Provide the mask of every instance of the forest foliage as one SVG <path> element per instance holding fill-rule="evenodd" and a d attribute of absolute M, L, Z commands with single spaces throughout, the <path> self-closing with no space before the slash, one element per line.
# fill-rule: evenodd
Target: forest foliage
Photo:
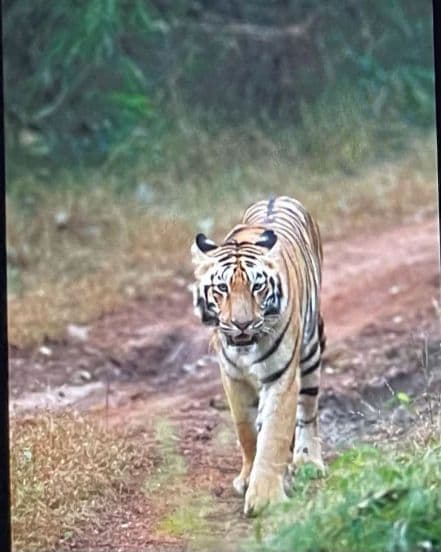
<path fill-rule="evenodd" d="M 73 160 L 79 163 L 102 163 L 125 141 L 131 140 L 131 151 L 153 161 L 162 158 L 161 139 L 176 130 L 183 119 L 205 129 L 253 125 L 264 130 L 273 125 L 312 129 L 319 124 L 323 111 L 348 112 L 351 126 L 360 125 L 360 119 L 378 122 L 378 133 L 399 133 L 403 124 L 418 127 L 433 125 L 434 112 L 431 3 L 427 0 L 416 2 L 409 0 L 332 0 L 325 2 L 310 0 L 250 0 L 245 2 L 202 0 L 68 0 L 4 0 L 4 47 L 5 55 L 7 143 L 12 165 L 15 159 L 48 162 Z M 304 154 L 313 149 L 315 134 L 306 132 L 302 144 Z M 341 107 L 343 97 L 357 109 Z"/>

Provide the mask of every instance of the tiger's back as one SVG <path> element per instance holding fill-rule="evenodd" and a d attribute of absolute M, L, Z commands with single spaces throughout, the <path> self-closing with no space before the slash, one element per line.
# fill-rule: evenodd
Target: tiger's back
<path fill-rule="evenodd" d="M 322 258 L 322 248 L 320 232 L 317 224 L 310 214 L 300 202 L 292 198 L 285 196 L 260 201 L 253 204 L 245 211 L 243 218 L 243 223 L 247 225 L 262 225 L 273 230 L 289 245 L 293 240 L 303 247 L 310 247 L 321 262 Z"/>
<path fill-rule="evenodd" d="M 312 325 L 317 323 L 321 326 L 320 337 L 323 351 L 325 342 L 324 329 L 320 311 L 320 293 L 322 274 L 323 251 L 320 231 L 317 223 L 303 205 L 295 199 L 285 196 L 280 196 L 254 203 L 244 213 L 242 223 L 236 226 L 227 236 L 225 242 L 234 238 L 239 239 L 247 239 L 265 229 L 272 229 L 283 244 L 281 254 L 285 256 L 286 260 L 287 277 L 296 288 L 297 292 L 304 295 L 304 303 L 301 308 L 301 316 L 304 323 L 303 328 L 305 334 L 302 339 L 306 346 L 312 337 Z"/>
<path fill-rule="evenodd" d="M 297 464 L 309 461 L 311 452 L 316 459 L 322 458 L 318 438 L 318 399 L 320 380 L 321 358 L 325 348 L 326 341 L 323 318 L 320 311 L 320 292 L 322 273 L 323 252 L 321 237 L 318 225 L 311 215 L 298 200 L 285 196 L 257 202 L 251 205 L 244 214 L 242 223 L 248 226 L 261 226 L 272 229 L 283 241 L 285 251 L 292 249 L 301 253 L 294 262 L 304 267 L 304 277 L 310 280 L 304 288 L 305 306 L 301 314 L 303 320 L 301 353 L 300 358 L 300 398 L 297 410 L 297 430 L 291 448 L 297 443 L 294 458 Z M 318 459 L 317 464 L 322 464 Z"/>

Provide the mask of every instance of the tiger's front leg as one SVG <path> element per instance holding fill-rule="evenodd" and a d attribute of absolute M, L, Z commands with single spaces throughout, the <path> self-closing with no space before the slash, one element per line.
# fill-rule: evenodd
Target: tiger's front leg
<path fill-rule="evenodd" d="M 303 349 L 300 361 L 301 384 L 297 412 L 297 424 L 295 436 L 295 446 L 293 458 L 293 464 L 297 467 L 304 463 L 313 463 L 321 473 L 325 473 L 325 468 L 322 457 L 321 442 L 319 435 L 319 423 L 318 400 L 320 383 L 321 359 L 325 345 L 324 322 L 320 315 L 320 321 L 309 344 Z"/>
<path fill-rule="evenodd" d="M 268 386 L 264 386 L 261 392 L 258 419 L 257 417 L 258 432 L 256 453 L 245 498 L 244 514 L 251 516 L 256 514 L 269 504 L 286 499 L 284 487 L 284 480 L 287 472 L 290 453 L 290 449 L 295 423 L 297 400 L 299 385 L 295 373 L 291 368 L 277 381 Z"/>
<path fill-rule="evenodd" d="M 247 488 L 256 450 L 256 419 L 258 398 L 257 393 L 246 381 L 233 379 L 229 376 L 221 366 L 221 377 L 235 427 L 237 437 L 241 448 L 242 456 L 242 468 L 240 474 L 233 480 L 233 487 L 240 496 L 244 496 Z"/>

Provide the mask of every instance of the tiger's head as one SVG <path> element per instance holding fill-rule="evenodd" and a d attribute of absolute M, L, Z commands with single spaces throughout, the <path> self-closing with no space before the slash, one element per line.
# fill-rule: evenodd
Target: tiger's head
<path fill-rule="evenodd" d="M 245 229 L 235 233 L 219 246 L 202 234 L 198 234 L 192 247 L 192 254 L 195 271 L 196 282 L 193 289 L 195 312 L 205 324 L 217 327 L 225 337 L 228 345 L 237 347 L 253 345 L 263 335 L 271 333 L 273 326 L 278 322 L 285 307 L 284 292 L 277 260 L 277 251 L 278 239 L 273 231 L 260 228 L 253 230 Z"/>

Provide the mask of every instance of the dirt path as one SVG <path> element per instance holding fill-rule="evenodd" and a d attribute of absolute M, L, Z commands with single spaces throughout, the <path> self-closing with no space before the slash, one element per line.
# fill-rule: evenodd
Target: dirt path
<path fill-rule="evenodd" d="M 237 534 L 246 534 L 250 526 L 241 514 L 242 502 L 232 492 L 231 481 L 239 467 L 239 457 L 225 405 L 214 359 L 207 354 L 208 332 L 194 319 L 186 281 L 177 280 L 169 296 L 159 299 L 133 303 L 86 328 L 73 328 L 64 342 L 48 344 L 36 351 L 13 350 L 11 357 L 11 409 L 17 415 L 32 408 L 50 405 L 55 408 L 71 404 L 89 410 L 112 426 L 129 428 L 132 436 L 148 437 L 159 471 L 148 476 L 158 486 L 146 494 L 136 493 L 118 511 L 103 514 L 98 525 L 70 544 L 72 550 L 176 550 L 207 549 L 210 542 L 216 542 L 216 550 L 226 549 Z M 439 255 L 437 220 L 431 219 L 394 228 L 377 235 L 360 236 L 326 244 L 323 301 L 329 347 L 324 373 L 321 400 L 321 423 L 326 455 L 329 459 L 339 447 L 364 439 L 399 438 L 414 422 L 391 400 L 394 391 L 401 390 L 412 395 L 424 390 L 439 391 L 441 361 L 439 315 Z M 172 464 L 168 479 L 156 479 L 161 468 L 161 424 L 174 432 L 172 456 L 184 458 L 185 468 L 176 473 Z M 182 532 L 195 536 L 191 542 Z"/>

